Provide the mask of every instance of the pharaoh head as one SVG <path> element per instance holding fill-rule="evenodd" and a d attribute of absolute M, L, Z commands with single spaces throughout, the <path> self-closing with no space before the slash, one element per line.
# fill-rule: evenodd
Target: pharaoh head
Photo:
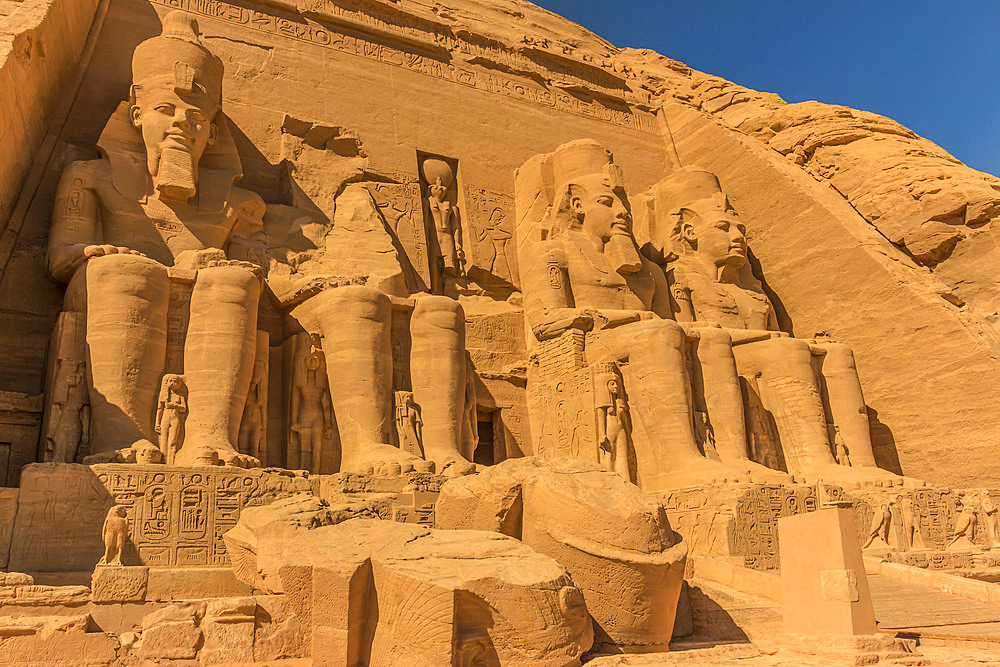
<path fill-rule="evenodd" d="M 215 142 L 219 133 L 217 118 L 220 109 L 223 72 L 223 63 L 201 44 L 197 22 L 187 14 L 175 10 L 164 17 L 162 35 L 146 40 L 136 48 L 132 61 L 133 82 L 129 103 L 129 121 L 140 132 L 146 152 L 148 170 L 161 197 L 185 202 L 196 194 L 199 162 L 205 150 Z"/>
<path fill-rule="evenodd" d="M 165 374 L 162 379 L 160 392 L 161 400 L 165 400 L 169 393 L 175 393 L 180 391 L 184 386 L 184 381 L 183 376 L 176 374 Z"/>
<path fill-rule="evenodd" d="M 612 154 L 595 142 L 588 140 L 580 140 L 561 145 L 551 156 L 552 179 L 554 187 L 553 212 L 557 229 L 577 229 L 603 249 L 617 271 L 621 273 L 631 273 L 639 270 L 641 263 L 632 234 L 632 222 L 629 204 L 624 191 L 621 170 L 614 164 Z"/>
<path fill-rule="evenodd" d="M 656 195 L 658 208 L 663 208 L 672 218 L 670 237 L 674 251 L 680 254 L 695 254 L 708 264 L 721 268 L 740 269 L 747 261 L 747 244 L 744 227 L 722 191 L 717 177 L 710 172 L 692 167 L 686 167 L 678 170 L 658 185 Z"/>

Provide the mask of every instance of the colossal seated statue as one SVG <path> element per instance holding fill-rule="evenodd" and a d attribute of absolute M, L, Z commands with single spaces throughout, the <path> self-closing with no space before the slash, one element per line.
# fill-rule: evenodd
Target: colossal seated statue
<path fill-rule="evenodd" d="M 638 485 L 653 490 L 676 486 L 720 481 L 779 480 L 787 476 L 750 461 L 744 448 L 719 449 L 719 460 L 708 459 L 699 447 L 694 431 L 687 345 L 691 334 L 673 319 L 673 309 L 663 268 L 640 254 L 632 233 L 630 209 L 620 173 L 609 152 L 593 141 L 583 140 L 563 144 L 550 154 L 535 156 L 519 169 L 515 179 L 518 240 L 527 322 L 538 343 L 535 358 L 551 358 L 543 348 L 574 332 L 583 332 L 581 356 L 585 365 L 615 363 L 621 370 L 633 420 L 631 432 Z M 572 452 L 598 461 L 597 447 L 591 452 Z M 566 407 L 552 406 L 552 410 L 564 411 Z"/>
<path fill-rule="evenodd" d="M 455 474 L 475 470 L 461 454 L 466 407 L 467 368 L 462 305 L 451 298 L 408 294 L 394 249 L 365 247 L 368 239 L 386 236 L 375 205 L 366 188 L 354 184 L 336 196 L 338 225 L 299 216 L 294 233 L 272 245 L 264 220 L 304 210 L 281 205 L 267 206 L 257 194 L 233 186 L 241 175 L 240 160 L 221 109 L 223 63 L 201 44 L 197 23 L 187 14 L 172 11 L 164 19 L 163 34 L 139 44 L 133 56 L 131 98 L 117 109 L 98 141 L 101 159 L 70 163 L 60 182 L 50 236 L 47 266 L 52 277 L 67 284 L 64 313 L 54 335 L 59 363 L 50 362 L 51 386 L 77 363 L 86 367 L 92 435 L 86 452 L 76 449 L 88 440 L 72 428 L 50 428 L 55 439 L 77 438 L 78 443 L 47 443 L 50 452 L 67 452 L 62 460 L 166 461 L 178 465 L 222 463 L 255 467 L 262 449 L 267 334 L 256 331 L 262 287 L 269 289 L 268 304 L 280 313 L 286 337 L 307 332 L 315 344 L 300 361 L 311 364 L 312 384 L 273 388 L 278 398 L 290 396 L 289 448 L 283 464 L 317 470 L 324 442 L 336 437 L 341 447 L 336 461 L 324 461 L 325 471 L 365 471 L 392 461 L 402 470 L 432 467 L 395 445 L 393 390 L 408 390 L 424 418 L 422 456 Z M 393 360 L 393 325 L 406 336 L 407 359 Z M 406 363 L 411 386 L 394 387 L 394 364 Z M 340 219 L 364 222 L 352 237 Z M 169 393 L 183 384 L 184 406 Z M 169 400 L 156 401 L 162 381 Z M 366 264 L 366 254 L 378 257 L 375 267 Z M 310 211 L 324 217 L 315 204 Z"/>
<path fill-rule="evenodd" d="M 800 340 L 779 331 L 773 306 L 749 268 L 746 230 L 712 173 L 687 166 L 676 171 L 636 199 L 639 235 L 650 237 L 643 250 L 666 266 L 674 317 L 687 328 L 696 327 L 699 336 L 696 351 L 704 401 L 719 453 L 747 450 L 743 395 L 738 375 L 774 420 L 787 470 L 797 476 L 850 485 L 871 481 L 900 482 L 901 478 L 877 467 L 872 449 L 867 412 L 851 348 L 828 339 Z M 841 449 L 840 464 L 834 455 L 835 447 Z"/>
<path fill-rule="evenodd" d="M 239 466 L 257 465 L 256 458 L 238 453 L 236 446 L 240 420 L 251 380 L 261 282 L 259 268 L 240 260 L 239 239 L 251 237 L 260 226 L 264 205 L 259 196 L 233 185 L 241 176 L 241 165 L 221 109 L 223 63 L 201 44 L 197 24 L 190 16 L 177 12 L 165 16 L 163 34 L 139 44 L 132 58 L 133 83 L 128 101 L 118 106 L 98 141 L 101 159 L 73 162 L 65 169 L 57 191 L 46 263 L 51 277 L 67 285 L 64 306 L 85 329 L 86 364 L 91 420 L 90 454 L 106 458 L 131 449 L 147 460 L 157 460 L 153 420 L 162 376 L 168 369 L 168 337 L 174 337 L 182 359 L 174 372 L 183 373 L 188 393 L 185 438 L 173 462 L 180 464 L 216 459 Z M 168 326 L 168 316 L 179 307 L 173 295 L 190 290 L 184 329 Z"/>

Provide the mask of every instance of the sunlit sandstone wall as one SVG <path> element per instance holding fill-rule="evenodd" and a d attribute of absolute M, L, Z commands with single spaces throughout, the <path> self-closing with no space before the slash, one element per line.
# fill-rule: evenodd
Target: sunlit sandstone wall
<path fill-rule="evenodd" d="M 9 263 L 21 276 L 17 290 L 11 290 L 8 281 L 0 286 L 0 310 L 4 311 L 0 331 L 0 357 L 9 371 L 3 379 L 2 389 L 37 394 L 41 389 L 40 374 L 55 296 L 42 269 L 42 259 L 46 238 L 46 228 L 21 229 L 27 198 L 19 201 L 24 183 L 26 194 L 32 192 L 32 164 L 39 154 L 50 150 L 60 115 L 58 111 L 66 101 L 65 93 L 70 89 L 100 0 L 7 0 L 0 3 L 0 233 L 0 275 Z"/>
<path fill-rule="evenodd" d="M 59 307 L 60 291 L 46 279 L 42 262 L 55 184 L 67 161 L 96 156 L 95 140 L 115 107 L 128 93 L 130 53 L 139 42 L 158 32 L 159 16 L 176 7 L 198 15 L 205 41 L 226 63 L 225 101 L 247 174 L 243 183 L 274 204 L 287 199 L 282 132 L 285 117 L 327 125 L 361 141 L 371 179 L 415 180 L 417 151 L 456 158 L 462 190 L 511 196 L 514 170 L 528 158 L 574 138 L 589 137 L 613 150 L 634 195 L 657 181 L 678 163 L 716 170 L 751 231 L 751 247 L 763 265 L 762 275 L 789 316 L 785 322 L 800 337 L 824 331 L 854 346 L 868 402 L 877 415 L 872 427 L 882 463 L 912 475 L 935 481 L 968 484 L 998 479 L 996 420 L 997 338 L 984 304 L 957 306 L 979 294 L 953 275 L 943 284 L 911 258 L 934 256 L 936 276 L 949 266 L 941 248 L 928 249 L 927 224 L 902 247 L 885 239 L 887 214 L 860 203 L 880 200 L 897 186 L 891 178 L 867 179 L 873 168 L 892 161 L 848 144 L 837 173 L 875 184 L 862 195 L 825 186 L 816 157 L 772 147 L 754 119 L 788 106 L 779 97 L 743 89 L 647 51 L 619 50 L 578 26 L 527 3 L 504 0 L 454 0 L 446 10 L 426 0 L 348 2 L 279 0 L 233 3 L 216 0 L 105 0 L 108 9 L 92 57 L 78 59 L 83 82 L 18 236 L 4 236 L 4 244 L 17 242 L 0 282 L 0 389 L 35 394 L 41 390 L 45 345 Z M 976 192 L 967 196 L 963 224 L 972 225 L 956 251 L 991 244 L 989 197 Z M 70 7 L 60 17 L 93 12 L 94 0 L 45 0 L 31 5 Z M 62 122 L 52 107 L 32 106 L 33 122 Z M 40 87 L 54 100 L 73 91 L 45 78 Z M 73 43 L 83 44 L 90 21 L 74 19 Z M 948 174 L 974 180 L 975 172 L 954 161 Z M 904 131 L 888 150 L 903 154 L 909 145 Z M 301 187 L 322 187 L 304 173 L 291 174 Z M 965 283 L 982 285 L 980 261 Z M 280 323 L 268 319 L 273 343 L 281 339 Z M 19 145 L 18 156 L 39 154 L 30 142 Z M 0 164 L 0 183 L 8 184 L 12 168 Z M 652 112 L 663 102 L 667 109 L 659 120 Z M 853 159 L 851 149 L 876 160 Z"/>

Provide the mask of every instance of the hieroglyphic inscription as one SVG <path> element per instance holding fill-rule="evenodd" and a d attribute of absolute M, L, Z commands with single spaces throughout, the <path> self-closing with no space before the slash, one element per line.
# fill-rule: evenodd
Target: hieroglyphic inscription
<path fill-rule="evenodd" d="M 184 373 L 184 347 L 190 315 L 190 304 L 193 287 L 195 272 L 171 269 L 169 274 L 170 278 L 170 286 L 167 322 L 167 346 L 165 372 L 179 374 Z"/>
<path fill-rule="evenodd" d="M 297 492 L 310 492 L 306 479 L 256 470 L 188 468 L 133 464 L 103 464 L 92 466 L 61 464 L 35 464 L 27 467 L 18 501 L 20 506 L 12 540 L 11 565 L 23 571 L 74 571 L 92 569 L 103 552 L 101 530 L 105 514 L 112 505 L 125 506 L 131 532 L 123 556 L 126 565 L 171 566 L 227 565 L 228 557 L 222 535 L 235 525 L 244 506 L 262 505 Z"/>
<path fill-rule="evenodd" d="M 919 489 L 914 493 L 913 504 L 915 519 L 919 526 L 919 532 L 925 547 L 942 550 L 948 547 L 955 524 L 956 508 L 956 500 L 953 492 L 930 489 Z"/>
<path fill-rule="evenodd" d="M 596 99 L 558 88 L 549 88 L 531 79 L 496 70 L 481 69 L 458 61 L 447 62 L 437 58 L 370 41 L 360 36 L 335 32 L 312 22 L 275 16 L 258 10 L 251 10 L 218 0 L 152 0 L 156 3 L 208 16 L 283 38 L 302 41 L 417 72 L 463 85 L 548 107 L 593 118 L 646 133 L 659 134 L 660 130 L 655 115 L 622 101 L 607 99 L 608 91 L 602 91 L 605 99 Z M 581 89 L 594 84 L 587 81 Z"/>
<path fill-rule="evenodd" d="M 816 510 L 817 502 L 815 490 L 809 487 L 793 487 L 778 485 L 758 485 L 747 491 L 737 502 L 730 537 L 730 549 L 733 554 L 743 555 L 745 567 L 762 570 L 772 570 L 778 567 L 778 555 L 777 526 L 779 518 Z"/>
<path fill-rule="evenodd" d="M 232 471 L 208 471 L 180 470 L 159 472 L 136 467 L 136 471 L 103 472 L 98 475 L 98 481 L 107 489 L 115 503 L 126 507 L 132 530 L 132 538 L 140 564 L 154 566 L 181 565 L 223 565 L 228 563 L 222 535 L 235 526 L 242 508 L 265 503 L 261 476 Z"/>
<path fill-rule="evenodd" d="M 465 235 L 466 245 L 469 250 L 470 266 L 478 268 L 517 286 L 517 256 L 513 238 L 513 199 L 506 195 L 478 188 L 473 188 L 466 191 L 469 208 L 466 220 L 468 228 Z"/>
<path fill-rule="evenodd" d="M 528 399 L 531 413 L 540 415 L 542 420 L 539 424 L 535 454 L 548 458 L 568 456 L 581 457 L 597 463 L 596 422 L 593 415 L 593 389 L 591 373 L 584 360 L 584 333 L 577 330 L 571 330 L 554 339 L 541 342 L 537 354 L 538 382 L 529 382 Z"/>

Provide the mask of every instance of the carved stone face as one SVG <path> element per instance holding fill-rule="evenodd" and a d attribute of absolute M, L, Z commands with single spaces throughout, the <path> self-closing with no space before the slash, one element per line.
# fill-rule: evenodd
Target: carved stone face
<path fill-rule="evenodd" d="M 136 104 L 131 107 L 130 115 L 133 125 L 141 132 L 147 155 L 147 162 L 150 174 L 156 178 L 160 173 L 161 161 L 167 153 L 175 158 L 185 157 L 184 161 L 194 173 L 206 148 L 214 143 L 219 129 L 213 121 L 219 106 L 208 96 L 200 92 L 185 91 L 175 87 L 173 77 L 158 77 L 143 82 L 137 93 Z"/>
<path fill-rule="evenodd" d="M 309 354 L 305 359 L 305 364 L 306 368 L 310 371 L 315 371 L 319 369 L 320 365 L 320 358 L 314 354 Z"/>
<path fill-rule="evenodd" d="M 717 266 L 728 264 L 738 267 L 743 265 L 747 260 L 747 243 L 745 235 L 745 227 L 732 211 L 712 210 L 707 212 L 694 213 L 682 223 L 682 234 L 684 239 L 707 261 Z"/>
<path fill-rule="evenodd" d="M 631 216 L 625 202 L 614 190 L 608 178 L 601 174 L 595 174 L 579 177 L 571 188 L 570 204 L 573 211 L 581 221 L 584 233 L 606 243 L 615 235 L 631 236 Z"/>

